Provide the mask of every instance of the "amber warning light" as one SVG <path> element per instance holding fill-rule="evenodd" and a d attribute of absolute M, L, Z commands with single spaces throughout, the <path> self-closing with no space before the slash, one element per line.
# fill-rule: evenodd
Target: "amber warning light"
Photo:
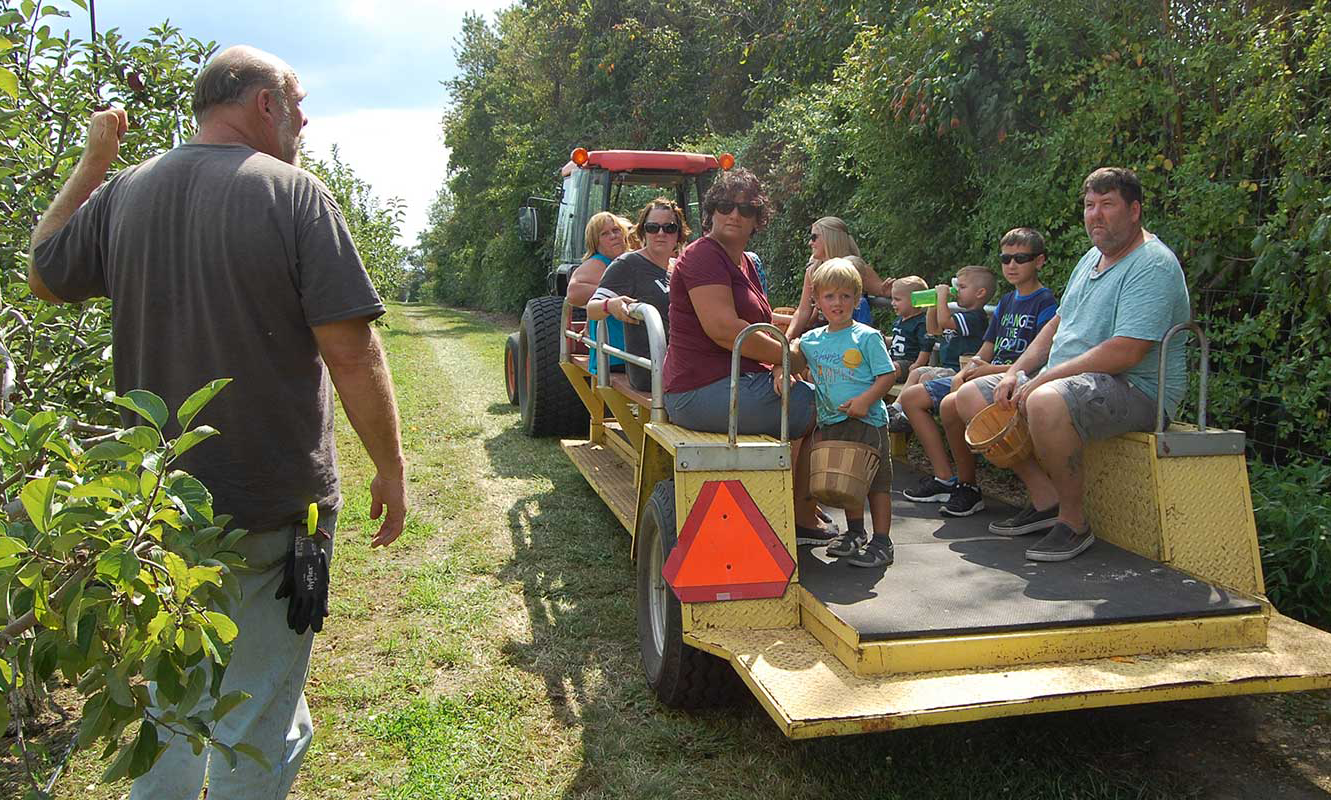
<path fill-rule="evenodd" d="M 735 159 L 733 155 L 729 153 L 723 153 L 717 159 L 722 170 L 729 170 L 733 168 L 735 164 Z"/>
<path fill-rule="evenodd" d="M 575 164 L 580 167 L 584 166 L 587 162 L 589 158 L 588 150 L 582 147 L 578 147 L 573 150 L 569 159 Z"/>

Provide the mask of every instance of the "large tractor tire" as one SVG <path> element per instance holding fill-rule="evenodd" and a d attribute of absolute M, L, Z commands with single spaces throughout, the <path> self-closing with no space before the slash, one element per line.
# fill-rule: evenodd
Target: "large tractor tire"
<path fill-rule="evenodd" d="M 519 377 L 522 373 L 522 362 L 520 342 L 520 333 L 514 332 L 508 336 L 505 347 L 504 364 L 506 391 L 510 404 L 515 406 L 519 405 Z"/>
<path fill-rule="evenodd" d="M 676 542 L 675 490 L 673 480 L 663 480 L 656 484 L 649 499 L 639 535 L 636 570 L 638 635 L 642 665 L 649 684 L 663 704 L 670 708 L 690 709 L 720 706 L 733 702 L 740 684 L 738 676 L 727 661 L 685 644 L 682 640 L 681 605 L 662 575 L 662 569 Z"/>
<path fill-rule="evenodd" d="M 590 415 L 559 365 L 560 337 L 559 329 L 563 297 L 547 296 L 529 300 L 522 317 L 518 348 L 521 358 L 519 402 L 524 433 L 532 437 L 573 436 L 587 433 Z"/>

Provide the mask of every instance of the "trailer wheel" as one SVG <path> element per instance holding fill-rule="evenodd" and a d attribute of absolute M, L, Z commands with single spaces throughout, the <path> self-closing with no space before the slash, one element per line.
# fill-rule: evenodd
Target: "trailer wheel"
<path fill-rule="evenodd" d="M 537 437 L 586 434 L 590 416 L 580 398 L 559 366 L 560 336 L 559 328 L 563 299 L 557 295 L 530 299 L 523 314 L 518 347 L 521 366 L 519 400 L 523 430 L 528 436 Z"/>
<path fill-rule="evenodd" d="M 676 541 L 676 525 L 674 480 L 666 480 L 656 483 L 648 502 L 639 535 L 636 571 L 638 636 L 642 663 L 649 684 L 663 704 L 672 708 L 701 708 L 727 704 L 733 700 L 739 683 L 737 675 L 726 661 L 682 642 L 681 606 L 662 576 L 662 569 Z"/>
<path fill-rule="evenodd" d="M 514 332 L 507 337 L 505 348 L 504 364 L 506 391 L 508 399 L 511 405 L 519 405 L 519 378 L 521 362 L 520 333 Z"/>

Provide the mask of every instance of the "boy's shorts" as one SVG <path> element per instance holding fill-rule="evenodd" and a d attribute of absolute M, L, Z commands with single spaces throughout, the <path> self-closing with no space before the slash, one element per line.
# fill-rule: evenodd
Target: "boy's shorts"
<path fill-rule="evenodd" d="M 855 418 L 849 418 L 840 422 L 825 426 L 820 425 L 812 438 L 812 443 L 827 440 L 856 442 L 870 445 L 878 450 L 880 458 L 879 466 L 869 487 L 869 493 L 887 493 L 891 491 L 892 473 L 890 441 L 886 427 L 877 427 Z"/>
<path fill-rule="evenodd" d="M 1049 382 L 1065 401 L 1074 428 L 1084 442 L 1111 438 L 1120 434 L 1133 431 L 1148 432 L 1154 430 L 1156 419 L 1156 404 L 1152 399 L 1121 376 L 1104 373 L 1083 373 Z M 994 390 L 1002 378 L 1002 373 L 980 377 L 968 382 L 977 386 L 988 404 L 993 402 Z"/>
<path fill-rule="evenodd" d="M 932 403 L 932 409 L 935 413 L 939 412 L 943 398 L 947 396 L 951 391 L 952 377 L 940 377 L 924 381 L 923 386 L 928 393 Z"/>

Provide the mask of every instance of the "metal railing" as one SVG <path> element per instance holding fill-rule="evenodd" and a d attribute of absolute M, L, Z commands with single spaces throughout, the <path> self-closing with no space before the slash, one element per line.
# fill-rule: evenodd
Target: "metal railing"
<path fill-rule="evenodd" d="M 737 445 L 738 438 L 738 385 L 741 361 L 741 348 L 744 341 L 749 335 L 760 330 L 776 336 L 782 347 L 782 358 L 783 388 L 781 396 L 780 442 L 789 443 L 788 418 L 788 408 L 791 383 L 790 366 L 790 350 L 788 341 L 784 333 L 776 326 L 769 323 L 753 323 L 744 328 L 737 336 L 732 351 L 732 363 L 730 389 L 728 439 L 729 445 L 733 447 Z"/>
<path fill-rule="evenodd" d="M 1207 392 L 1209 369 L 1209 341 L 1197 321 L 1190 320 L 1175 325 L 1165 334 L 1160 344 L 1157 383 L 1157 410 L 1155 432 L 1165 431 L 1165 410 L 1167 363 L 1167 354 L 1170 342 L 1176 335 L 1185 331 L 1190 331 L 1198 338 L 1200 349 L 1200 369 L 1198 389 L 1197 421 L 1196 426 L 1200 432 L 1206 432 Z"/>
<path fill-rule="evenodd" d="M 647 329 L 650 358 L 636 355 L 606 343 L 607 324 L 598 324 L 595 340 L 585 334 L 570 330 L 573 307 L 566 299 L 562 307 L 560 327 L 562 333 L 560 347 L 560 363 L 568 363 L 571 358 L 570 340 L 581 342 L 595 354 L 597 385 L 604 388 L 609 386 L 610 377 L 609 358 L 613 356 L 633 365 L 649 370 L 651 374 L 651 421 L 661 423 L 667 422 L 664 400 L 662 366 L 665 358 L 666 342 L 664 326 L 658 310 L 647 302 L 630 303 L 626 308 L 627 313 Z"/>

